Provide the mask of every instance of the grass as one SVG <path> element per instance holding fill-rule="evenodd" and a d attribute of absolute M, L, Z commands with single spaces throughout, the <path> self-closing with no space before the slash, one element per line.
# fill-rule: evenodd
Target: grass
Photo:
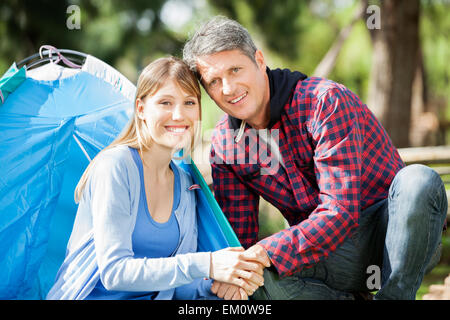
<path fill-rule="evenodd" d="M 450 273 L 450 233 L 447 229 L 442 239 L 443 248 L 440 262 L 429 274 L 425 275 L 421 285 L 417 293 L 416 298 L 418 300 L 422 300 L 423 295 L 427 293 L 430 285 L 435 284 L 443 284 L 445 279 Z"/>
<path fill-rule="evenodd" d="M 419 289 L 416 295 L 416 300 L 422 300 L 424 294 L 428 293 L 429 289 L 429 286 L 433 284 L 444 284 L 444 280 L 450 273 L 450 265 L 446 264 L 439 264 L 427 275 L 424 278 L 422 284 Z"/>

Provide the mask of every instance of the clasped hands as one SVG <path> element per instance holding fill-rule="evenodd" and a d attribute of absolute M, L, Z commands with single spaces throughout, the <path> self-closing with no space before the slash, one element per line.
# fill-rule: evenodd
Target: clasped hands
<path fill-rule="evenodd" d="M 223 249 L 218 251 L 212 252 L 211 257 L 210 278 L 215 280 L 210 290 L 219 297 L 228 300 L 245 300 L 256 291 L 256 289 L 264 284 L 263 272 L 264 268 L 270 266 L 270 260 L 264 248 L 257 244 L 246 250 L 241 247 L 235 247 Z"/>

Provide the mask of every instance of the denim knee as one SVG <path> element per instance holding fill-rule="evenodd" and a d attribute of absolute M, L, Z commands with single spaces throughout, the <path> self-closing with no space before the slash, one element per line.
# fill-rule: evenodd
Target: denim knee
<path fill-rule="evenodd" d="M 427 166 L 419 164 L 414 164 L 405 167 L 398 172 L 392 183 L 389 192 L 390 199 L 400 195 L 404 196 L 406 200 L 414 202 L 418 201 L 427 203 L 432 200 L 431 204 L 441 209 L 438 211 L 443 214 L 447 214 L 447 199 L 445 187 L 441 178 L 437 172 Z"/>

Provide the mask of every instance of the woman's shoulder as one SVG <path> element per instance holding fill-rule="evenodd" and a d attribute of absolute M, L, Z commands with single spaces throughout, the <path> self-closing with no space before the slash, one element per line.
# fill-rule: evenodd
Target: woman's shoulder
<path fill-rule="evenodd" d="M 98 154 L 99 159 L 100 158 L 109 159 L 118 161 L 122 161 L 128 159 L 131 155 L 130 151 L 130 147 L 129 147 L 125 145 L 118 145 L 107 149 L 105 149 Z"/>
<path fill-rule="evenodd" d="M 101 163 L 106 166 L 118 166 L 125 165 L 128 163 L 133 162 L 131 151 L 129 147 L 124 145 L 119 145 L 111 148 L 106 149 L 102 151 L 97 155 L 95 159 L 97 163 Z"/>
<path fill-rule="evenodd" d="M 130 170 L 133 172 L 138 173 L 135 162 L 134 162 L 131 151 L 129 147 L 124 145 L 119 145 L 102 151 L 95 157 L 94 162 L 93 171 L 99 172 L 101 174 L 109 173 L 110 174 L 118 174 L 116 173 L 130 174 Z"/>
<path fill-rule="evenodd" d="M 130 150 L 128 146 L 119 145 L 103 150 L 94 158 L 91 169 L 89 169 L 89 175 L 87 179 L 89 194 L 92 192 L 92 188 L 103 187 L 107 180 L 110 187 L 118 187 L 120 188 L 125 187 L 133 190 L 139 188 L 139 171 L 134 161 Z"/>

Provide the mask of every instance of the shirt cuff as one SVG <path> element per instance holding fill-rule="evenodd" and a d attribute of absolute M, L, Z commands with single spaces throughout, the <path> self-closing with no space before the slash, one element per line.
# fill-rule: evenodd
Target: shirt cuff
<path fill-rule="evenodd" d="M 191 253 L 191 268 L 190 272 L 193 279 L 203 277 L 209 278 L 210 274 L 210 267 L 211 253 L 209 252 L 197 252 L 195 253 Z"/>
<path fill-rule="evenodd" d="M 277 261 L 277 257 L 275 256 L 274 255 L 273 247 L 271 244 L 272 241 L 270 237 L 258 241 L 257 244 L 264 248 L 271 262 L 271 265 L 275 268 L 279 275 L 281 275 L 284 273 L 280 270 L 283 270 L 283 265 L 282 267 L 281 261 Z"/>

